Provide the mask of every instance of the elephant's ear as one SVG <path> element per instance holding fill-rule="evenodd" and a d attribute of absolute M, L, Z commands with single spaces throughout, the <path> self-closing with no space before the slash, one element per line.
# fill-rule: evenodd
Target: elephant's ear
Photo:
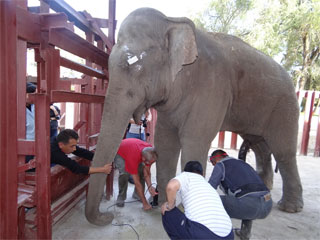
<path fill-rule="evenodd" d="M 186 18 L 168 18 L 170 26 L 169 27 L 167 37 L 168 35 L 168 46 L 172 72 L 173 81 L 178 73 L 178 72 L 182 70 L 183 65 L 187 65 L 193 63 L 196 59 L 198 55 L 195 32 L 195 28 L 194 24 L 190 19 Z"/>

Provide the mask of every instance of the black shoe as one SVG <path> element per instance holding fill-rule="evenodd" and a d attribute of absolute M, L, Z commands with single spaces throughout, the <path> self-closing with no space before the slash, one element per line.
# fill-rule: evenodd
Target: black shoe
<path fill-rule="evenodd" d="M 132 176 L 130 174 L 128 181 L 129 183 L 134 184 L 134 181 Z"/>
<path fill-rule="evenodd" d="M 252 220 L 242 220 L 241 225 L 241 229 L 235 229 L 235 231 L 234 231 L 236 235 L 240 237 L 241 240 L 249 240 L 251 236 Z"/>

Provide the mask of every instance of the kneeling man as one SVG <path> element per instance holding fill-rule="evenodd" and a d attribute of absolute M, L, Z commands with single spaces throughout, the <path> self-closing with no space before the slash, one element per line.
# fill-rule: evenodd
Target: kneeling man
<path fill-rule="evenodd" d="M 203 176 L 203 168 L 199 161 L 190 161 L 185 165 L 184 172 L 169 181 L 166 189 L 167 201 L 161 206 L 163 226 L 171 239 L 234 239 L 231 220 L 224 208 L 218 193 L 210 185 Z M 180 197 L 184 210 L 183 214 L 176 206 L 175 200 L 176 202 L 177 193 Z"/>

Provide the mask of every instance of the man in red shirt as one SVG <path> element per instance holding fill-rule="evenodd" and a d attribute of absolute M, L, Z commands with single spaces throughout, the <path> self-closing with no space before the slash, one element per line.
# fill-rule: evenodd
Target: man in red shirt
<path fill-rule="evenodd" d="M 133 198 L 137 198 L 141 200 L 143 205 L 143 210 L 148 210 L 152 208 L 150 204 L 146 200 L 144 193 L 145 182 L 147 183 L 148 189 L 151 195 L 154 196 L 157 194 L 154 187 L 152 187 L 151 182 L 151 174 L 150 170 L 151 166 L 157 159 L 157 154 L 154 148 L 150 144 L 139 139 L 131 138 L 122 140 L 118 152 L 115 158 L 115 165 L 119 172 L 119 177 L 118 181 L 119 187 L 119 193 L 116 204 L 119 207 L 124 207 L 124 202 L 126 199 L 129 176 L 132 175 L 134 181 L 135 187 L 135 191 L 133 194 Z"/>

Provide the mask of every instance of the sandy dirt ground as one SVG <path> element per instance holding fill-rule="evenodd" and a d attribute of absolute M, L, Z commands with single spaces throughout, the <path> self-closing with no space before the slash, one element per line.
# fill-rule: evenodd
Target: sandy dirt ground
<path fill-rule="evenodd" d="M 119 208 L 114 206 L 118 189 L 117 184 L 117 174 L 116 172 L 114 185 L 115 195 L 110 201 L 102 200 L 100 207 L 102 211 L 111 211 L 115 216 L 112 225 L 101 227 L 95 226 L 87 222 L 84 213 L 84 208 L 85 200 L 82 201 L 73 209 L 59 222 L 53 228 L 53 239 L 169 239 L 162 226 L 160 208 L 155 208 L 148 212 L 144 212 L 141 208 L 142 204 L 138 202 L 126 203 L 125 208 Z M 253 221 L 253 226 L 251 239 L 273 239 L 271 240 L 295 239 L 299 240 L 306 239 L 320 239 L 320 209 L 319 205 L 320 201 L 320 158 L 315 158 L 311 156 L 298 156 L 298 165 L 303 188 L 304 204 L 304 208 L 302 212 L 293 214 L 282 212 L 277 209 L 277 201 L 281 198 L 282 190 L 282 181 L 279 173 L 274 175 L 274 189 L 271 191 L 274 205 L 271 213 L 266 219 Z M 252 152 L 247 155 L 247 161 L 254 166 L 256 161 Z M 129 183 L 128 195 L 127 202 L 134 201 L 131 197 L 133 190 L 133 185 Z M 213 167 L 208 165 L 206 172 L 206 179 L 210 177 Z M 240 227 L 240 220 L 232 219 L 233 227 L 236 228 Z M 237 151 L 231 150 L 227 150 L 230 156 L 237 156 Z M 152 181 L 156 182 L 155 173 L 155 165 L 152 169 L 153 174 Z M 181 172 L 179 166 L 177 172 Z M 123 224 L 122 226 L 115 226 Z"/>

